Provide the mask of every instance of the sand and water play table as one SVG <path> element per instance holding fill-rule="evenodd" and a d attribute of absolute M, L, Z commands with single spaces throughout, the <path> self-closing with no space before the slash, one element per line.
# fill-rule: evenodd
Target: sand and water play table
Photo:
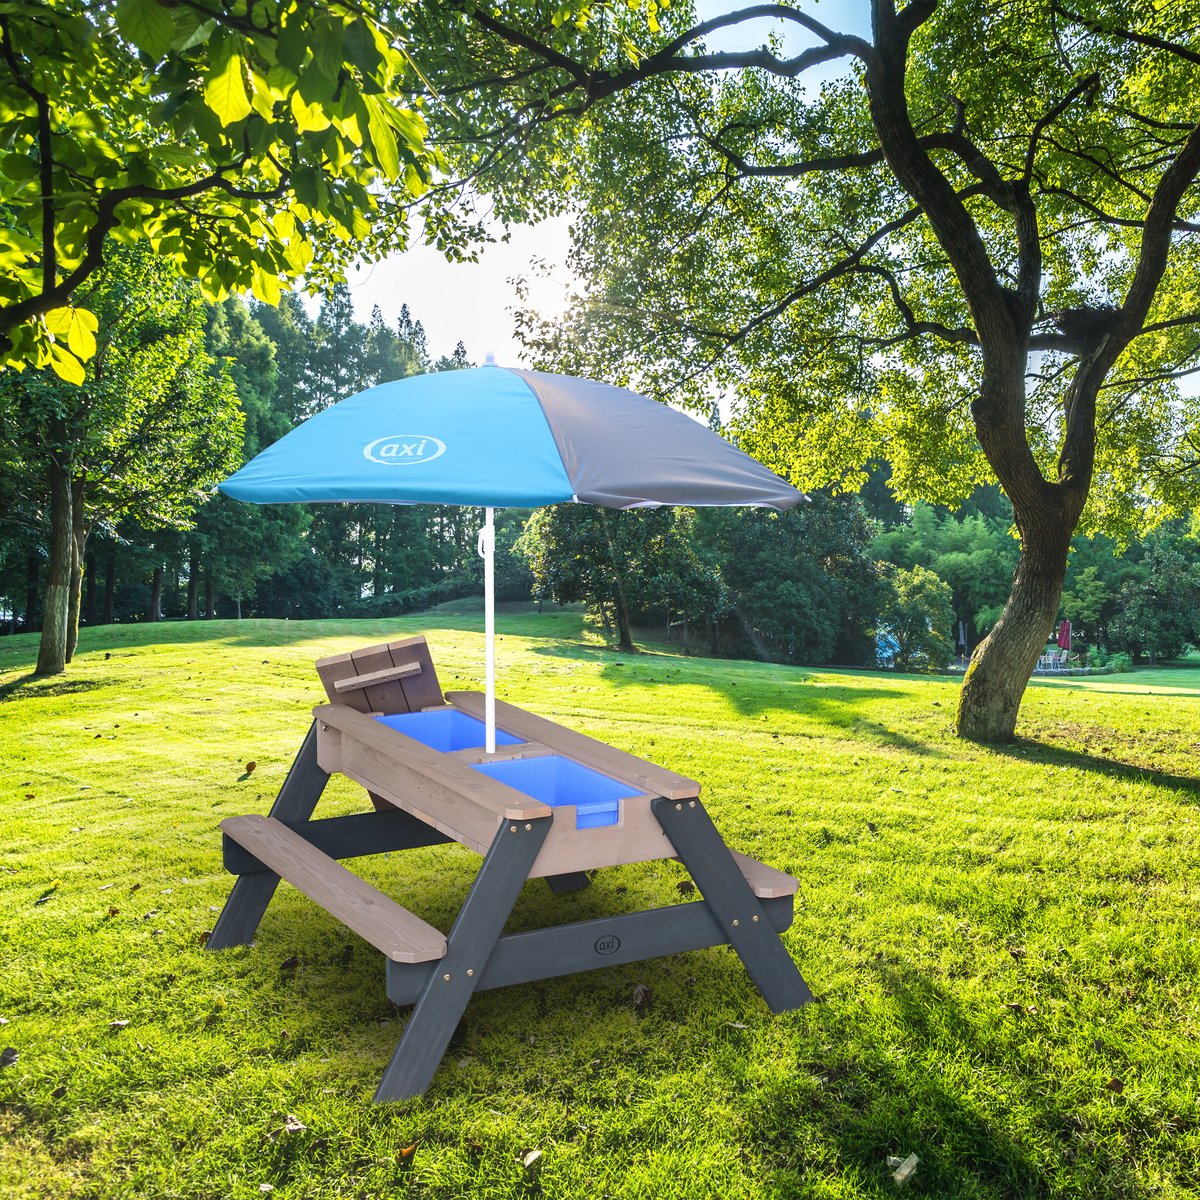
<path fill-rule="evenodd" d="M 395 1004 L 415 1006 L 374 1098 L 379 1102 L 417 1096 L 426 1090 L 473 992 L 717 945 L 731 945 L 774 1012 L 795 1009 L 813 998 L 778 936 L 791 922 L 796 879 L 727 848 L 702 804 L 699 783 L 514 706 L 497 703 L 497 752 L 484 754 L 482 694 L 441 691 L 427 645 L 419 636 L 364 648 L 316 663 L 330 703 L 314 708 L 314 719 L 269 815 L 237 816 L 222 821 L 225 867 L 239 877 L 207 944 L 212 951 L 251 941 L 282 877 L 384 954 L 387 994 Z M 526 880 L 542 877 L 557 894 L 586 887 L 592 870 L 666 858 L 678 858 L 694 880 L 701 900 L 505 935 L 503 927 Z M 339 859 L 456 842 L 483 856 L 475 879 L 449 934 L 444 934 L 340 865 Z M 311 818 L 330 774 L 339 772 L 366 788 L 376 811 L 316 820 Z"/>

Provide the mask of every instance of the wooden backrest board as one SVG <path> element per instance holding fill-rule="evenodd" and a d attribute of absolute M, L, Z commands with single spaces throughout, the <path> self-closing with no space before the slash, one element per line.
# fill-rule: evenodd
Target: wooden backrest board
<path fill-rule="evenodd" d="M 345 705 L 360 712 L 403 713 L 443 704 L 444 699 L 424 636 L 416 636 L 361 648 L 317 660 L 316 669 L 331 703 Z"/>

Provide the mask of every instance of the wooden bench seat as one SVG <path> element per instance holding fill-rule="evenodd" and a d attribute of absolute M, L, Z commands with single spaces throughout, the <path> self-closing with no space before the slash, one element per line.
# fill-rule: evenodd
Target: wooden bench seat
<path fill-rule="evenodd" d="M 280 821 L 259 815 L 229 817 L 220 823 L 223 831 L 267 866 L 395 962 L 418 963 L 442 958 L 446 952 L 446 938 L 442 933 L 340 865 Z"/>
<path fill-rule="evenodd" d="M 734 860 L 755 896 L 761 899 L 776 898 L 795 895 L 798 889 L 798 880 L 784 872 L 769 866 L 736 851 L 731 851 Z"/>

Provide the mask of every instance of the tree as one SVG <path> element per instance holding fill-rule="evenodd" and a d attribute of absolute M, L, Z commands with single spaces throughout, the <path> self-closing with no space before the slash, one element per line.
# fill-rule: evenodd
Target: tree
<path fill-rule="evenodd" d="M 202 567 L 208 584 L 233 598 L 237 615 L 241 617 L 243 600 L 250 596 L 258 582 L 294 562 L 303 553 L 301 535 L 309 522 L 308 513 L 293 505 L 264 506 L 241 504 L 219 494 L 210 498 L 197 514 L 195 525 L 187 537 L 189 577 L 187 615 L 192 620 L 198 616 L 198 586 Z M 240 298 L 230 298 L 210 309 L 206 343 L 209 354 L 225 365 L 234 384 L 244 417 L 243 462 L 288 432 L 293 422 L 277 402 L 279 374 L 275 359 L 276 350 L 262 326 Z M 285 312 L 281 325 L 287 329 L 290 325 Z"/>
<path fill-rule="evenodd" d="M 944 669 L 953 657 L 954 643 L 950 631 L 954 619 L 950 587 L 932 571 L 915 565 L 911 570 L 893 569 L 885 575 L 888 591 L 879 615 L 880 630 L 891 634 L 896 642 L 895 665 L 903 671 L 934 671 Z"/>
<path fill-rule="evenodd" d="M 870 656 L 870 638 L 881 598 L 879 573 L 869 554 L 872 526 L 857 498 L 812 492 L 809 502 L 783 514 L 754 509 L 717 509 L 701 511 L 702 534 L 726 593 L 723 610 L 712 614 L 721 618 L 727 644 L 735 652 L 797 663 L 862 662 Z"/>
<path fill-rule="evenodd" d="M 1097 0 L 1080 12 L 1067 0 L 1034 0 L 1019 6 L 963 0 L 872 0 L 870 35 L 832 30 L 803 6 L 759 4 L 697 22 L 689 5 L 627 11 L 605 6 L 602 19 L 537 4 L 469 8 L 471 30 L 454 62 L 433 60 L 431 80 L 485 115 L 468 153 L 499 164 L 478 186 L 512 194 L 511 146 L 523 147 L 525 177 L 544 168 L 547 190 L 576 205 L 574 265 L 586 288 L 573 324 L 587 364 L 708 405 L 714 384 L 740 396 L 747 445 L 802 485 L 858 486 L 864 461 L 887 459 L 899 497 L 951 503 L 980 482 L 998 481 L 1012 504 L 1021 548 L 1004 611 L 975 653 L 960 696 L 956 727 L 963 737 L 988 740 L 1012 737 L 1020 701 L 1058 609 L 1072 532 L 1078 526 L 1142 527 L 1187 505 L 1200 477 L 1200 402 L 1179 393 L 1178 380 L 1200 363 L 1200 311 L 1192 286 L 1200 256 L 1200 131 L 1190 99 L 1200 81 L 1200 42 L 1187 6 Z M 746 49 L 723 48 L 767 15 L 792 39 Z M 421 25 L 453 40 L 448 7 L 421 6 Z"/>
<path fill-rule="evenodd" d="M 204 349 L 204 308 L 197 288 L 177 280 L 169 266 L 144 251 L 129 249 L 114 257 L 88 284 L 87 300 L 98 319 L 96 353 L 88 362 L 82 386 L 67 383 L 46 369 L 0 376 L 0 437 L 22 447 L 26 471 L 21 482 L 29 503 L 49 528 L 49 548 L 38 674 L 58 674 L 71 659 L 77 635 L 83 568 L 88 537 L 99 522 L 114 526 L 124 519 L 150 530 L 186 526 L 203 493 L 237 464 L 241 439 L 241 419 L 232 382 L 218 371 Z"/>
<path fill-rule="evenodd" d="M 1188 645 L 1200 641 L 1200 557 L 1193 542 L 1191 558 L 1185 556 L 1180 546 L 1164 542 L 1152 543 L 1146 558 L 1147 577 L 1141 584 L 1126 584 L 1121 592 L 1118 612 L 1112 623 L 1111 631 L 1114 642 L 1136 656 L 1145 655 L 1153 665 L 1158 659 L 1179 657 Z"/>
<path fill-rule="evenodd" d="M 1072 584 L 1064 589 L 1061 600 L 1061 614 L 1072 623 L 1073 637 L 1077 639 L 1081 637 L 1099 641 L 1102 628 L 1102 618 L 1113 597 L 1095 566 L 1089 566 L 1080 571 Z"/>
<path fill-rule="evenodd" d="M 94 351 L 95 315 L 72 304 L 116 243 L 143 242 L 198 279 L 210 298 L 243 289 L 274 302 L 282 278 L 334 279 L 348 251 L 371 260 L 404 243 L 408 203 L 427 189 L 442 159 L 426 145 L 426 120 L 405 98 L 412 67 L 406 51 L 382 25 L 378 7 L 338 0 L 317 4 L 299 0 L 193 0 L 179 5 L 142 0 L 13 0 L 0 10 L 0 115 L 5 153 L 0 181 L 0 365 L 50 367 L 68 380 L 82 383 L 82 364 Z M 455 226 L 435 202 L 429 220 L 444 243 L 455 244 Z"/>
<path fill-rule="evenodd" d="M 615 626 L 619 649 L 633 652 L 632 615 L 648 601 L 648 583 L 654 572 L 655 543 L 661 543 L 669 534 L 672 518 L 671 509 L 648 509 L 617 512 L 587 505 L 559 504 L 535 510 L 516 546 L 525 557 L 534 578 L 534 594 L 561 603 L 584 602 L 600 615 L 606 629 Z"/>
<path fill-rule="evenodd" d="M 913 508 L 910 521 L 881 533 L 874 541 L 873 549 L 878 558 L 906 568 L 921 564 L 951 586 L 955 618 L 967 627 L 968 645 L 994 624 L 1001 614 L 1018 555 L 1018 547 L 1008 532 L 1009 520 L 996 521 L 964 509 L 954 515 L 919 501 Z"/>
<path fill-rule="evenodd" d="M 310 410 L 306 415 L 320 411 L 367 386 L 366 373 L 366 329 L 355 320 L 349 290 L 344 283 L 338 283 L 325 297 L 312 331 L 313 341 L 308 359 L 307 387 Z"/>

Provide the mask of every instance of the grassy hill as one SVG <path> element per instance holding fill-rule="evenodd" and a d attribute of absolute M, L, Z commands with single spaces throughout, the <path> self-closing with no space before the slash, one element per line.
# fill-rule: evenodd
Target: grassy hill
<path fill-rule="evenodd" d="M 0 935 L 0 1042 L 20 1055 L 0 1072 L 0 1194 L 10 1197 L 465 1197 L 848 1197 L 896 1195 L 886 1156 L 920 1156 L 909 1195 L 945 1197 L 1189 1197 L 1200 1188 L 1200 945 L 1195 922 L 1200 874 L 1200 668 L 1033 685 L 1015 746 L 994 750 L 960 744 L 952 735 L 955 681 L 610 652 L 589 640 L 579 613 L 504 614 L 500 647 L 501 696 L 703 781 L 705 800 L 730 844 L 799 877 L 797 919 L 784 939 L 821 1001 L 801 1013 L 772 1017 L 729 950 L 712 950 L 479 995 L 425 1100 L 375 1108 L 368 1101 L 406 1018 L 385 999 L 380 955 L 284 886 L 251 948 L 209 954 L 200 945 L 227 893 L 216 823 L 226 815 L 267 810 L 321 695 L 312 659 L 397 633 L 426 632 L 445 688 L 480 686 L 483 643 L 476 614 L 454 610 L 389 622 L 221 622 L 104 628 L 84 634 L 76 664 L 60 679 L 32 681 L 33 638 L 0 639 Z M 586 892 L 553 898 L 540 881 L 527 885 L 511 929 L 678 901 L 682 867 L 670 862 L 603 871 Z M 439 847 L 355 862 L 356 871 L 444 929 L 461 903 L 478 859 L 463 849 Z M 361 810 L 362 791 L 336 778 L 318 813 Z M 519 1163 L 530 1148 L 543 1151 L 536 1176 Z M 650 1005 L 634 1005 L 637 984 L 650 987 Z M 283 1133 L 288 1113 L 307 1128 Z"/>

